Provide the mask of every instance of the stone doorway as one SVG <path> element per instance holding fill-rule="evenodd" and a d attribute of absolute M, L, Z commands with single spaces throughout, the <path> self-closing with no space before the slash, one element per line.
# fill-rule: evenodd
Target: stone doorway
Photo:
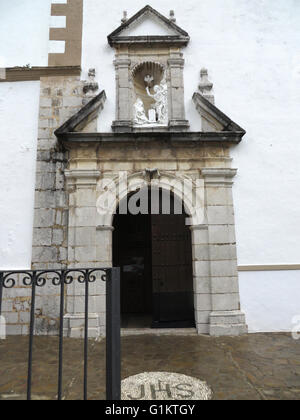
<path fill-rule="evenodd" d="M 186 215 L 182 202 L 169 192 L 161 189 L 151 191 L 146 189 L 143 195 L 147 197 L 147 206 L 141 209 L 143 214 L 121 214 L 120 207 L 114 218 L 113 251 L 113 264 L 121 267 L 121 300 L 122 322 L 123 328 L 182 328 L 195 327 L 191 230 L 186 224 Z M 125 198 L 126 204 L 125 208 L 129 208 L 132 195 Z"/>

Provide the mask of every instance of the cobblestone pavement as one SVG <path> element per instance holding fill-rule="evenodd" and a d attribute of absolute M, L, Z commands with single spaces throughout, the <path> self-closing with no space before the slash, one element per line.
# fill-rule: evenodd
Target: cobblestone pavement
<path fill-rule="evenodd" d="M 207 382 L 213 391 L 215 400 L 242 400 L 247 399 L 256 400 L 263 399 L 270 400 L 277 399 L 300 400 L 300 341 L 296 341 L 288 334 L 256 334 L 235 338 L 215 338 L 204 336 L 128 336 L 122 338 L 122 378 L 148 371 L 167 371 L 192 376 Z M 27 355 L 28 337 L 10 337 L 0 343 L 0 400 L 23 399 L 26 393 Z M 34 399 L 56 399 L 57 361 L 58 338 L 39 337 L 35 338 L 33 376 L 33 391 Z M 82 399 L 83 344 L 82 340 L 64 339 L 64 400 Z M 89 342 L 89 399 L 105 399 L 105 341 L 100 342 Z"/>

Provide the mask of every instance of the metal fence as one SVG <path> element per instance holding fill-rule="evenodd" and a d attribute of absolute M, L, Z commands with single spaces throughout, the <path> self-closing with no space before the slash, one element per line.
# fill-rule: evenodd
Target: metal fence
<path fill-rule="evenodd" d="M 59 338 L 58 383 L 57 399 L 62 400 L 63 368 L 63 340 L 64 336 L 63 323 L 65 312 L 65 292 L 66 286 L 71 284 L 76 281 L 84 286 L 85 290 L 84 354 L 83 399 L 88 400 L 88 338 L 89 316 L 89 284 L 97 281 L 97 275 L 101 275 L 101 280 L 106 282 L 106 400 L 120 400 L 121 396 L 121 355 L 120 332 L 120 272 L 119 268 L 87 268 L 83 269 L 49 270 L 19 271 L 0 271 L 0 317 L 2 314 L 2 309 L 3 293 L 5 289 L 13 289 L 17 284 L 15 277 L 16 274 L 19 278 L 18 283 L 31 289 L 30 327 L 29 332 L 28 366 L 27 385 L 27 399 L 31 401 L 32 391 L 32 372 L 33 348 L 35 325 L 35 317 L 36 295 L 37 288 L 45 287 L 48 283 L 60 288 Z"/>

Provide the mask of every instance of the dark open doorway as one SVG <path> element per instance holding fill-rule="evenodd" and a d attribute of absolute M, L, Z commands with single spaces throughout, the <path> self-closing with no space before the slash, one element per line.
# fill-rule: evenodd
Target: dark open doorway
<path fill-rule="evenodd" d="M 182 203 L 171 194 L 169 210 L 162 206 L 164 191 L 159 190 L 159 205 L 152 205 L 154 199 L 148 191 L 148 214 L 122 214 L 116 213 L 114 220 L 113 249 L 113 265 L 121 267 L 121 300 L 122 328 L 186 328 L 195 326 L 194 315 L 192 258 L 191 231 L 186 224 L 186 216 Z M 130 197 L 127 197 L 127 204 Z M 182 211 L 178 211 L 179 207 Z"/>

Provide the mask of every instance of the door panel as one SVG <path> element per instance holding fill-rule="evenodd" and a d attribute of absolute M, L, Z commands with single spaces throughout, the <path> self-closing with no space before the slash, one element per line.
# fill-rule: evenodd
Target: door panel
<path fill-rule="evenodd" d="M 185 225 L 185 214 L 180 215 L 152 215 L 151 219 L 152 231 L 152 256 L 154 319 L 153 326 L 158 327 L 183 327 L 194 326 L 193 280 L 192 263 L 191 235 L 188 226 Z"/>
<path fill-rule="evenodd" d="M 135 216 L 129 215 L 117 215 L 115 219 L 114 241 L 114 264 L 121 267 L 121 310 L 123 314 L 140 314 L 152 312 L 152 291 L 151 248 L 151 241 L 150 220 L 148 216 L 140 215 Z"/>
<path fill-rule="evenodd" d="M 123 314 L 153 314 L 153 327 L 163 328 L 172 327 L 187 327 L 194 326 L 193 282 L 191 233 L 189 227 L 185 225 L 185 215 L 183 211 L 183 214 L 133 215 L 116 215 L 115 219 L 113 239 L 114 247 L 114 265 L 121 266 L 121 308 Z M 175 207 L 171 200 L 171 209 Z"/>

